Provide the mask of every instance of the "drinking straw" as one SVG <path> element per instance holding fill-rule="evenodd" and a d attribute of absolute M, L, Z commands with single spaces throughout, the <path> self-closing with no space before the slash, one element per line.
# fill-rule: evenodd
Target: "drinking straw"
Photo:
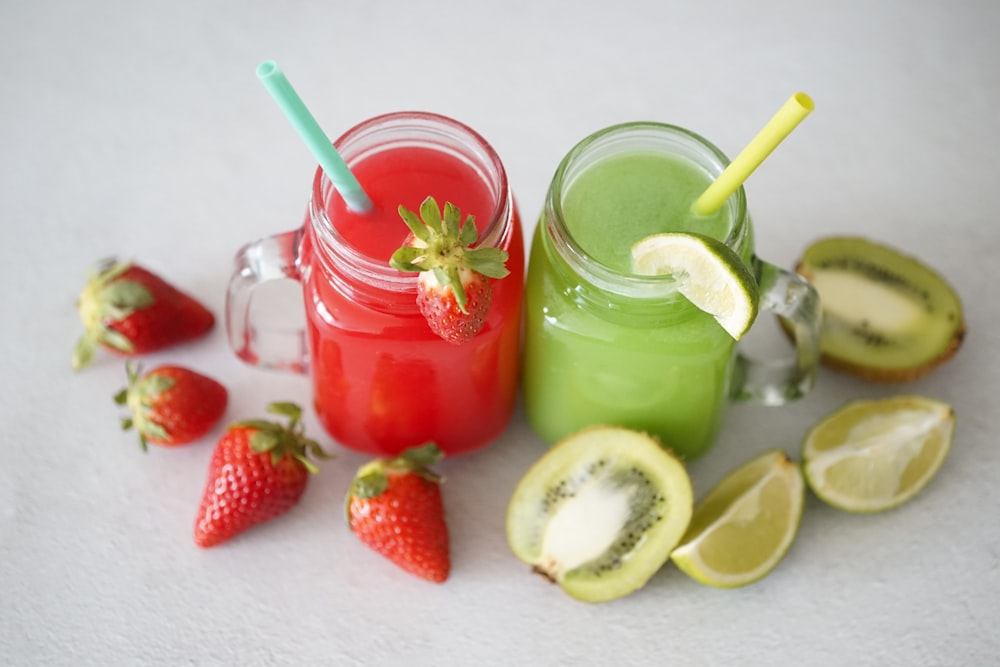
<path fill-rule="evenodd" d="M 331 142 L 280 69 L 274 61 L 269 60 L 263 62 L 257 67 L 256 74 L 317 160 L 330 181 L 352 211 L 362 213 L 369 211 L 373 207 L 370 199 Z"/>
<path fill-rule="evenodd" d="M 691 210 L 698 215 L 711 215 L 720 209 L 725 202 L 763 161 L 815 107 L 812 100 L 806 93 L 798 92 L 791 96 L 779 110 L 693 204 Z"/>

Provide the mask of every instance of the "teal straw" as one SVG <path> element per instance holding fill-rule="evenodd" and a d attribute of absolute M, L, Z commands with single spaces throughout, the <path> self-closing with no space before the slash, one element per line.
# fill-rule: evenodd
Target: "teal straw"
<path fill-rule="evenodd" d="M 330 181 L 352 211 L 362 213 L 372 210 L 372 202 L 331 142 L 275 62 L 268 60 L 260 64 L 256 71 L 258 77 L 271 95 L 319 163 Z"/>

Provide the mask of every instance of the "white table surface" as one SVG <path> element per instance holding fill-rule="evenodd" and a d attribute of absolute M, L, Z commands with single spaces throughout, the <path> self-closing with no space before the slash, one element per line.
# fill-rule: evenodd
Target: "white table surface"
<path fill-rule="evenodd" d="M 1000 557 L 998 409 L 998 308 L 1000 104 L 1000 5 L 990 0 L 800 1 L 457 2 L 306 0 L 275 2 L 9 0 L 0 4 L 0 205 L 3 349 L 0 381 L 0 663 L 18 665 L 376 665 L 389 664 L 688 665 L 984 665 L 1000 655 Z M 838 233 L 861 233 L 917 255 L 950 279 L 965 303 L 969 335 L 954 361 L 911 386 L 876 386 L 824 370 L 812 395 L 788 408 L 734 406 L 714 451 L 689 467 L 698 494 L 755 453 L 779 446 L 795 456 L 807 427 L 849 399 L 912 392 L 950 401 L 959 416 L 953 451 L 936 479 L 908 505 L 877 516 L 848 516 L 809 497 L 798 541 L 774 574 L 749 588 L 726 592 L 699 585 L 669 565 L 636 595 L 602 605 L 579 604 L 533 575 L 508 551 L 503 531 L 505 507 L 516 481 L 545 448 L 520 414 L 490 449 L 440 464 L 452 538 L 453 576 L 440 587 L 409 576 L 361 546 L 342 521 L 342 495 L 362 457 L 339 447 L 293 512 L 220 548 L 200 550 L 191 541 L 192 524 L 214 438 L 183 449 L 140 452 L 132 434 L 121 434 L 111 397 L 124 382 L 123 362 L 104 353 L 83 374 L 70 372 L 70 351 L 81 329 L 73 304 L 90 264 L 112 253 L 135 258 L 199 297 L 221 317 L 232 256 L 241 243 L 298 225 L 315 165 L 253 74 L 258 62 L 276 58 L 332 136 L 373 114 L 402 109 L 432 110 L 464 121 L 488 137 L 504 160 L 530 234 L 555 165 L 576 141 L 598 128 L 626 120 L 653 119 L 687 126 L 734 155 L 792 92 L 811 93 L 818 108 L 747 183 L 761 256 L 788 267 L 815 237 Z M 232 392 L 227 420 L 258 415 L 275 398 L 310 404 L 306 379 L 247 367 L 231 356 L 219 326 L 204 341 L 147 357 L 145 364 L 180 362 L 222 379 Z M 330 444 L 310 412 L 308 430 Z"/>

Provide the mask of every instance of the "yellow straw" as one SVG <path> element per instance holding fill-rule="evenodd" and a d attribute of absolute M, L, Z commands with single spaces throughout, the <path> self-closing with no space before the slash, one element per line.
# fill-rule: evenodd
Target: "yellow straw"
<path fill-rule="evenodd" d="M 720 209 L 725 202 L 746 180 L 763 161 L 815 107 L 812 100 L 806 93 L 798 92 L 791 96 L 782 107 L 767 123 L 746 147 L 739 153 L 719 176 L 692 205 L 692 212 L 698 215 L 711 215 Z"/>

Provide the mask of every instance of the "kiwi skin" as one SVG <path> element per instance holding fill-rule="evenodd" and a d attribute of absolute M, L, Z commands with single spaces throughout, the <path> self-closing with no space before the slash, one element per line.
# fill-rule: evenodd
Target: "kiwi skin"
<path fill-rule="evenodd" d="M 855 244 L 860 252 L 878 254 L 891 258 L 896 267 L 877 267 L 878 259 L 868 255 L 862 258 L 869 268 L 876 267 L 881 275 L 899 279 L 895 271 L 901 265 L 906 266 L 924 279 L 938 281 L 941 288 L 952 295 L 958 309 L 957 323 L 949 339 L 935 356 L 910 366 L 880 367 L 868 365 L 847 355 L 840 355 L 823 346 L 820 359 L 824 365 L 834 370 L 847 373 L 871 382 L 886 383 L 906 383 L 913 382 L 923 377 L 939 366 L 953 358 L 963 343 L 966 333 L 966 324 L 961 312 L 961 304 L 953 289 L 943 277 L 924 263 L 889 246 L 861 237 L 849 237 L 845 236 L 820 239 L 811 244 L 795 267 L 795 271 L 808 281 L 814 281 L 814 268 L 805 260 L 811 250 L 824 244 Z M 858 327 L 852 331 L 859 337 L 870 337 L 869 344 L 889 344 L 878 333 Z M 782 319 L 781 324 L 786 333 L 791 335 L 790 325 Z"/>

